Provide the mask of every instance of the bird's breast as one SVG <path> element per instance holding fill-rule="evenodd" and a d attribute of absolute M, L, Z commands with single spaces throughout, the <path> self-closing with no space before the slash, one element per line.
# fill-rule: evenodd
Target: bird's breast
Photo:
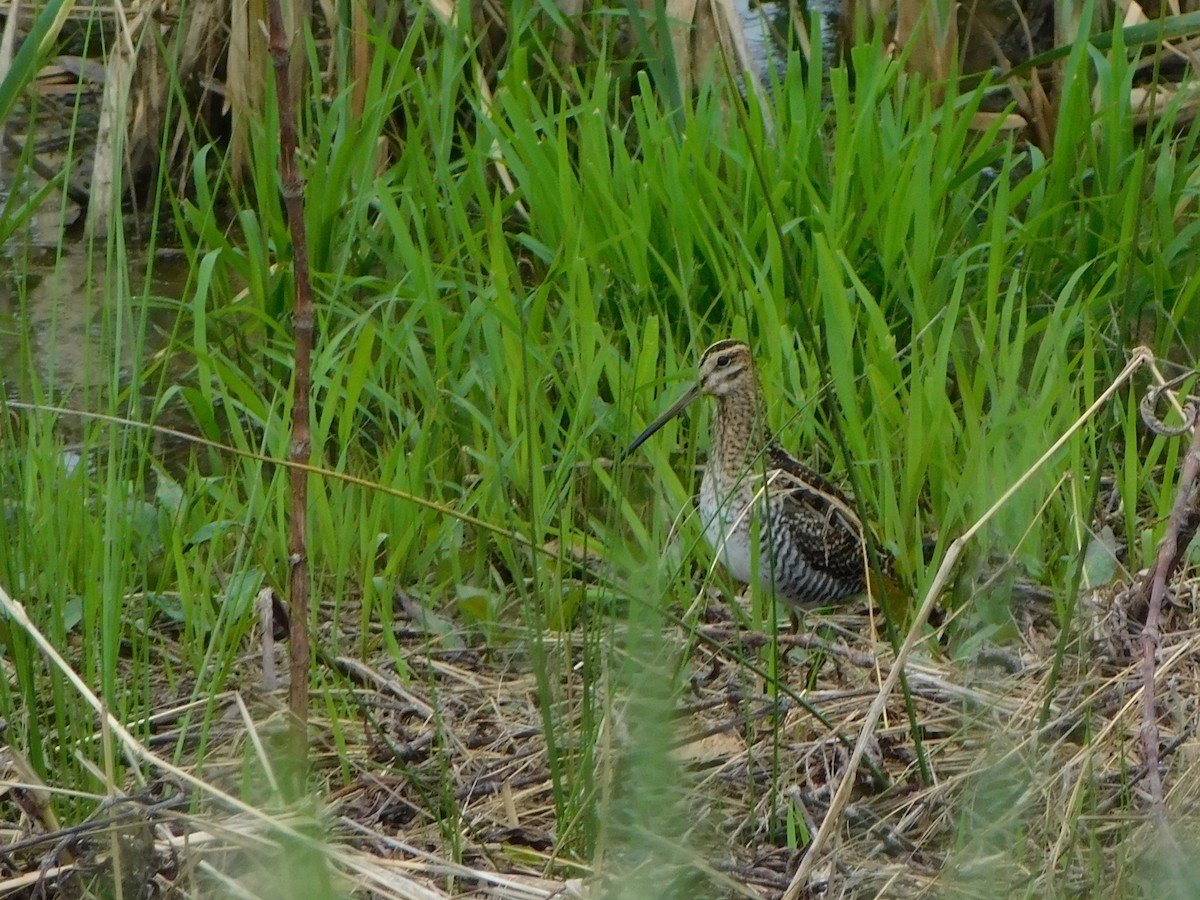
<path fill-rule="evenodd" d="M 699 507 L 706 538 L 730 574 L 739 581 L 748 582 L 752 581 L 752 557 L 751 542 L 753 507 L 753 492 L 744 478 L 737 481 L 727 481 L 710 469 L 705 471 L 700 490 Z"/>

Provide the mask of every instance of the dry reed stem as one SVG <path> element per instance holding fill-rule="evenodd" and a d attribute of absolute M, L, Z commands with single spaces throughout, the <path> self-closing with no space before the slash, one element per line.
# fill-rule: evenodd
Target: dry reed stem
<path fill-rule="evenodd" d="M 913 46 L 908 58 L 909 67 L 935 83 L 943 82 L 949 78 L 959 51 L 957 26 L 956 3 L 939 0 L 920 2 L 913 0 L 898 0 L 895 40 L 900 48 Z M 940 102 L 941 89 L 935 89 L 935 103 Z"/>
<path fill-rule="evenodd" d="M 0 39 L 0 81 L 6 79 L 11 68 L 14 46 L 20 13 L 20 0 L 12 0 L 6 19 L 2 35 Z M 7 132 L 7 121 L 0 121 L 0 147 L 2 147 L 2 138 Z M 0 160 L 2 160 L 2 150 L 0 150 Z"/>
<path fill-rule="evenodd" d="M 311 362 L 315 325 L 304 214 L 304 185 L 296 163 L 297 146 L 296 115 L 292 81 L 295 70 L 290 57 L 291 40 L 285 29 L 281 0 L 269 0 L 269 54 L 275 72 L 280 132 L 279 172 L 292 245 L 292 263 L 295 297 L 293 315 L 294 340 L 292 426 L 289 457 L 293 463 L 307 464 L 314 454 L 309 419 L 311 399 Z M 290 663 L 289 708 L 292 715 L 292 747 L 296 797 L 302 792 L 308 766 L 307 723 L 311 660 L 309 629 L 308 494 L 309 474 L 301 469 L 292 467 L 289 551 L 290 579 L 290 626 L 289 643 Z"/>
<path fill-rule="evenodd" d="M 241 0 L 230 4 L 229 42 L 226 57 L 225 106 L 230 118 L 230 136 L 229 143 L 231 170 L 235 179 L 240 180 L 250 166 L 253 135 L 252 123 L 261 120 L 265 101 L 266 85 L 265 62 L 268 54 L 267 40 L 262 25 L 266 17 L 264 0 Z"/>
<path fill-rule="evenodd" d="M 1142 739 L 1144 764 L 1149 788 L 1152 817 L 1161 829 L 1167 824 L 1159 762 L 1159 739 L 1155 679 L 1160 638 L 1160 616 L 1168 580 L 1173 575 L 1197 530 L 1197 522 L 1200 515 L 1200 498 L 1195 487 L 1200 470 L 1200 418 L 1193 407 L 1191 411 L 1192 440 L 1183 460 L 1175 499 L 1166 530 L 1159 545 L 1154 566 L 1145 583 L 1149 593 L 1147 613 L 1141 636 L 1143 671 Z"/>
<path fill-rule="evenodd" d="M 552 53 L 555 63 L 561 68 L 565 68 L 574 64 L 576 60 L 577 40 L 576 33 L 571 27 L 560 27 L 556 35 L 555 42 Z M 582 14 L 584 9 L 584 0 L 556 0 L 556 6 L 566 20 L 578 19 Z"/>
<path fill-rule="evenodd" d="M 351 47 L 351 77 L 352 81 L 351 116 L 354 121 L 361 119 L 365 110 L 371 65 L 371 51 L 368 27 L 369 19 L 365 2 L 354 2 L 351 6 L 351 33 L 350 37 Z"/>
<path fill-rule="evenodd" d="M 765 116 L 769 107 L 765 93 L 750 56 L 741 17 L 730 0 L 667 0 L 665 14 L 670 30 L 670 40 L 678 83 L 684 93 L 690 93 L 696 86 L 720 73 L 731 79 L 746 78 L 751 92 L 759 99 L 759 107 Z M 654 20 L 656 0 L 641 0 L 641 6 L 650 20 Z"/>
<path fill-rule="evenodd" d="M 130 124 L 128 102 L 134 71 L 135 52 L 132 33 L 122 3 L 118 2 L 113 5 L 117 24 L 115 45 L 108 58 L 95 145 L 86 225 L 89 235 L 100 236 L 106 234 L 110 227 L 114 209 L 119 211 L 121 206 L 122 180 L 118 175 L 128 147 L 128 131 Z"/>

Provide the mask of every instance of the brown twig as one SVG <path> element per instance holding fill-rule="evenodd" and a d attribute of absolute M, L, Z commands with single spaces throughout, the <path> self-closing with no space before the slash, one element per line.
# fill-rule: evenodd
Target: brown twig
<path fill-rule="evenodd" d="M 1141 636 L 1143 659 L 1143 720 L 1141 730 L 1143 757 L 1152 816 L 1159 826 L 1166 825 L 1166 815 L 1159 762 L 1159 734 L 1156 711 L 1157 702 L 1155 680 L 1160 637 L 1159 618 L 1166 587 L 1179 565 L 1183 555 L 1200 525 L 1200 493 L 1195 485 L 1200 471 L 1200 420 L 1193 407 L 1189 407 L 1192 443 L 1181 464 L 1179 484 L 1165 533 L 1158 547 L 1154 566 L 1143 584 L 1147 613 Z M 1152 408 L 1159 392 L 1154 391 L 1150 404 L 1142 403 L 1142 415 L 1152 429 L 1158 431 Z"/>
<path fill-rule="evenodd" d="M 303 183 L 296 165 L 296 134 L 295 113 L 289 74 L 290 41 L 285 29 L 280 0 L 268 2 L 269 30 L 269 52 L 275 74 L 280 133 L 280 178 L 292 242 L 295 289 L 293 324 L 295 338 L 293 424 L 289 454 L 293 462 L 308 463 L 311 458 L 311 437 L 309 419 L 311 384 L 311 355 L 314 333 L 314 321 L 305 229 L 303 219 Z M 310 679 L 309 599 L 309 577 L 307 547 L 307 501 L 308 473 L 294 466 L 290 471 L 292 492 L 291 529 L 289 544 L 291 611 L 290 620 L 290 665 L 289 708 L 292 719 L 292 752 L 300 773 L 306 768 L 307 745 L 308 690 Z"/>
<path fill-rule="evenodd" d="M 773 640 L 779 646 L 786 649 L 796 648 L 826 653 L 846 660 L 852 665 L 860 668 L 873 669 L 878 663 L 872 654 L 857 652 L 844 645 L 824 640 L 815 635 L 802 633 L 771 635 L 750 630 L 737 630 L 728 627 L 714 626 L 705 626 L 696 630 L 714 644 L 721 645 L 737 642 L 744 646 L 756 649 L 770 644 Z"/>

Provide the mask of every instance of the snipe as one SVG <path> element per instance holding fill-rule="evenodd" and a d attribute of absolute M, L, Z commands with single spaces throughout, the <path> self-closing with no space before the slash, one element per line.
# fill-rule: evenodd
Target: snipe
<path fill-rule="evenodd" d="M 752 535 L 758 534 L 758 582 L 794 609 L 829 604 L 863 591 L 866 585 L 863 529 L 852 502 L 840 489 L 782 449 L 770 431 L 761 385 L 750 348 L 745 343 L 725 339 L 710 346 L 700 358 L 698 382 L 639 435 L 622 455 L 628 455 L 703 393 L 716 398 L 711 447 L 700 490 L 699 509 L 707 539 L 732 577 L 747 584 L 754 578 Z"/>

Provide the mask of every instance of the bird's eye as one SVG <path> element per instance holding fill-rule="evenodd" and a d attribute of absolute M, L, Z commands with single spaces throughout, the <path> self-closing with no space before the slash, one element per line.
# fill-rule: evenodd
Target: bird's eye
<path fill-rule="evenodd" d="M 728 366 L 731 361 L 731 357 L 728 355 L 722 355 L 717 358 L 717 368 L 724 368 Z"/>

